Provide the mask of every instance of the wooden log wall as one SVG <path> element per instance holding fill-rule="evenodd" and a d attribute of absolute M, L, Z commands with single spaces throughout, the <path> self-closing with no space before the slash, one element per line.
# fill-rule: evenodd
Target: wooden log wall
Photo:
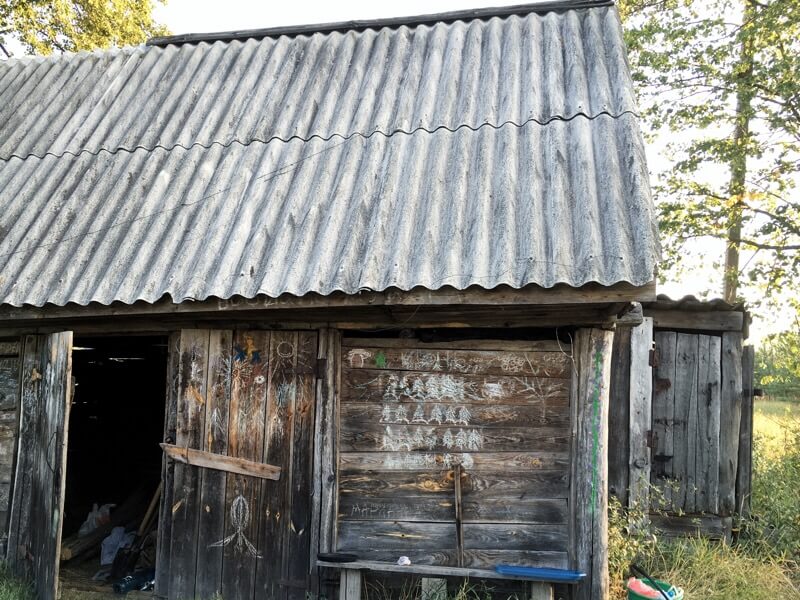
<path fill-rule="evenodd" d="M 169 465 L 167 484 L 171 484 L 169 505 L 162 505 L 160 524 L 169 534 L 161 537 L 157 594 L 176 599 L 195 598 L 202 600 L 220 595 L 228 600 L 303 598 L 312 584 L 311 539 L 312 458 L 314 445 L 315 371 L 318 348 L 316 332 L 268 331 L 182 330 L 177 341 L 178 356 L 171 359 L 176 379 L 169 387 L 176 399 L 174 412 L 168 408 L 167 428 L 175 426 L 175 446 L 270 464 L 281 469 L 278 481 L 179 463 Z"/>
<path fill-rule="evenodd" d="M 554 342 L 471 341 L 427 344 L 414 340 L 344 339 L 342 351 L 342 382 L 337 435 L 338 485 L 334 548 L 374 560 L 395 562 L 400 555 L 409 556 L 412 563 L 457 566 L 461 555 L 465 566 L 490 566 L 502 561 L 565 568 L 569 565 L 571 390 L 572 369 L 571 348 Z M 459 552 L 458 541 L 455 474 L 457 465 L 461 467 L 463 553 Z"/>
<path fill-rule="evenodd" d="M 13 475 L 14 462 L 16 453 L 19 413 L 20 339 L 15 339 L 0 340 L 0 553 L 4 556 L 8 533 L 8 514 Z"/>

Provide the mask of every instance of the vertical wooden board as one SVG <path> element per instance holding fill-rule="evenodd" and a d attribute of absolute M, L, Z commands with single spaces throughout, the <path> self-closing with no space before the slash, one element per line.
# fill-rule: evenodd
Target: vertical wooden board
<path fill-rule="evenodd" d="M 9 522 L 9 538 L 7 550 L 7 560 L 13 572 L 22 577 L 27 578 L 31 576 L 31 566 L 27 559 L 31 542 L 30 533 L 30 525 L 32 505 L 33 455 L 41 379 L 42 366 L 40 360 L 40 336 L 26 336 L 23 343 L 20 378 L 21 383 L 20 400 L 20 420 L 19 439 Z"/>
<path fill-rule="evenodd" d="M 686 437 L 687 450 L 686 455 L 686 493 L 684 505 L 684 510 L 691 514 L 699 511 L 702 499 L 703 474 L 706 466 L 706 461 L 701 441 L 704 437 L 704 433 L 707 423 L 704 406 L 707 399 L 707 392 L 705 386 L 708 375 L 709 336 L 697 335 L 696 366 L 696 375 L 695 390 L 689 397 L 689 405 L 687 414 Z"/>
<path fill-rule="evenodd" d="M 199 567 L 197 571 L 195 596 L 199 599 L 211 598 L 221 593 L 222 580 L 223 553 L 214 544 L 224 538 L 226 511 L 225 497 L 227 480 L 226 472 L 212 469 L 201 469 L 200 504 L 197 559 Z M 228 429 L 232 368 L 232 331 L 212 330 L 210 335 L 207 382 L 207 401 L 202 450 L 225 456 L 228 451 Z"/>
<path fill-rule="evenodd" d="M 650 498 L 652 510 L 660 510 L 671 505 L 674 462 L 674 417 L 677 333 L 667 331 L 657 331 L 655 335 L 656 355 L 656 365 L 654 369 L 654 381 L 652 415 L 652 428 L 654 440 L 651 461 L 651 481 L 654 491 Z"/>
<path fill-rule="evenodd" d="M 742 363 L 743 394 L 739 440 L 736 486 L 736 509 L 744 516 L 749 516 L 752 479 L 753 403 L 754 375 L 754 346 L 747 346 L 743 348 Z"/>
<path fill-rule="evenodd" d="M 341 331 L 330 329 L 321 331 L 320 337 L 318 357 L 326 360 L 326 367 L 317 385 L 317 402 L 315 432 L 315 479 L 319 486 L 315 488 L 314 507 L 318 501 L 319 525 L 318 541 L 316 545 L 312 542 L 310 560 L 315 560 L 317 552 L 333 552 L 336 538 L 337 515 L 337 480 L 338 458 L 336 451 L 338 402 L 341 372 Z M 317 498 L 316 489 L 320 490 Z"/>
<path fill-rule="evenodd" d="M 572 398 L 576 405 L 576 434 L 572 460 L 572 491 L 574 567 L 587 574 L 587 578 L 575 588 L 575 600 L 586 600 L 608 597 L 608 556 L 607 473 L 608 405 L 613 332 L 596 329 L 579 329 L 576 334 L 574 347 L 576 375 Z"/>
<path fill-rule="evenodd" d="M 677 337 L 676 350 L 676 368 L 674 385 L 675 391 L 674 401 L 673 456 L 673 484 L 671 505 L 668 509 L 676 511 L 686 510 L 688 475 L 690 467 L 689 446 L 689 432 L 690 406 L 696 402 L 697 390 L 697 369 L 698 335 L 678 333 Z M 693 456 L 690 463 L 693 472 Z"/>
<path fill-rule="evenodd" d="M 312 501 L 312 461 L 314 442 L 315 375 L 314 371 L 317 349 L 317 334 L 312 332 L 299 332 L 297 336 L 297 353 L 295 369 L 296 388 L 291 449 L 291 486 L 286 500 L 288 513 L 285 550 L 287 590 L 288 598 L 303 600 L 310 589 L 312 572 L 316 561 L 311 561 Z M 263 482 L 262 486 L 267 487 L 271 482 Z"/>
<path fill-rule="evenodd" d="M 4 411 L 11 410 L 16 410 L 18 402 L 19 388 L 19 379 L 20 365 L 18 357 L 0 357 L 0 410 Z"/>
<path fill-rule="evenodd" d="M 270 333 L 262 331 L 235 331 L 233 338 L 231 390 L 228 430 L 228 455 L 256 461 L 262 460 L 265 435 L 265 419 L 268 389 L 272 368 L 270 352 Z M 274 561 L 277 557 L 268 555 L 268 548 L 259 542 L 259 522 L 264 518 L 265 510 L 260 501 L 260 479 L 246 476 L 229 474 L 227 478 L 225 537 L 215 543 L 215 547 L 221 548 L 223 553 L 222 582 L 222 597 L 233 600 L 251 598 L 254 594 L 254 584 L 257 565 L 263 561 Z"/>
<path fill-rule="evenodd" d="M 630 353 L 631 327 L 619 327 L 615 333 L 612 353 L 611 382 L 609 409 L 609 430 L 616 433 L 609 438 L 609 493 L 617 498 L 624 507 L 628 504 L 629 472 L 629 434 L 630 392 Z"/>
<path fill-rule="evenodd" d="M 169 587 L 169 598 L 194 598 L 197 563 L 200 470 L 196 467 L 179 463 L 174 466 L 174 493 L 172 511 Z M 180 383 L 177 406 L 176 425 L 176 446 L 198 449 L 202 447 L 207 396 L 207 362 L 209 347 L 209 332 L 205 330 L 182 330 L 180 342 Z"/>
<path fill-rule="evenodd" d="M 643 323 L 633 328 L 631 332 L 630 355 L 630 404 L 629 445 L 630 449 L 629 460 L 630 469 L 629 494 L 629 505 L 637 507 L 646 512 L 649 505 L 650 467 L 650 451 L 648 446 L 647 433 L 651 426 L 652 412 L 652 368 L 650 364 L 650 352 L 653 345 L 653 318 L 644 318 Z"/>
<path fill-rule="evenodd" d="M 164 456 L 162 462 L 162 497 L 160 503 L 158 529 L 155 590 L 155 595 L 167 598 L 169 591 L 170 555 L 171 547 L 172 512 L 174 493 L 174 473 L 175 465 Z M 164 441 L 175 444 L 177 421 L 177 405 L 180 386 L 180 332 L 170 334 L 168 342 L 167 375 L 165 396 Z"/>
<path fill-rule="evenodd" d="M 256 592 L 270 598 L 286 598 L 286 551 L 291 515 L 288 511 L 292 485 L 292 441 L 294 433 L 295 409 L 298 394 L 296 370 L 304 366 L 299 364 L 297 350 L 298 336 L 296 332 L 273 332 L 269 350 L 271 363 L 268 392 L 267 432 L 263 452 L 263 461 L 281 468 L 281 477 L 278 481 L 264 482 L 262 486 L 262 496 L 263 514 L 259 536 L 262 545 L 274 553 L 268 560 L 260 561 L 257 566 L 256 581 Z"/>
<path fill-rule="evenodd" d="M 739 432 L 741 421 L 742 397 L 742 334 L 738 332 L 726 332 L 722 334 L 721 368 L 720 425 L 719 512 L 720 516 L 730 516 L 735 509 L 735 482 L 738 464 L 738 454 Z"/>
<path fill-rule="evenodd" d="M 700 336 L 699 348 L 697 438 L 695 443 L 696 451 L 696 471 L 695 512 L 703 512 L 716 513 L 718 509 L 719 437 L 720 381 L 721 338 L 717 336 Z"/>

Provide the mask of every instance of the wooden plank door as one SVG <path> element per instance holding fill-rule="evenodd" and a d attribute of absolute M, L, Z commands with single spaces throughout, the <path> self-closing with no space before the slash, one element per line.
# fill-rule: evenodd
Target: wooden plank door
<path fill-rule="evenodd" d="M 167 410 L 167 439 L 180 447 L 270 464 L 282 468 L 277 481 L 176 463 L 166 469 L 168 489 L 161 516 L 161 530 L 170 534 L 160 538 L 158 594 L 174 599 L 223 597 L 227 600 L 305 597 L 313 568 L 310 560 L 311 508 L 315 372 L 317 351 L 316 332 L 278 331 L 183 330 L 171 344 L 175 369 L 169 388 L 175 411 Z"/>
<path fill-rule="evenodd" d="M 659 491 L 651 497 L 651 508 L 668 512 L 703 513 L 717 514 L 719 510 L 720 486 L 720 430 L 722 366 L 722 339 L 718 336 L 712 336 L 662 331 L 655 334 L 657 357 L 655 372 L 652 416 L 654 432 L 652 482 Z"/>
<path fill-rule="evenodd" d="M 47 335 L 27 336 L 24 341 L 21 365 L 21 407 L 19 441 L 9 527 L 9 540 L 7 559 L 12 569 L 18 574 L 33 580 L 38 600 L 55 600 L 57 592 L 66 464 L 67 428 L 71 390 L 71 360 L 72 332 L 61 332 Z"/>

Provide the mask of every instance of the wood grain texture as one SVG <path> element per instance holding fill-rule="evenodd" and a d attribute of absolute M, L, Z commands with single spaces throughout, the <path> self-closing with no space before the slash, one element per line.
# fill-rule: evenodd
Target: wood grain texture
<path fill-rule="evenodd" d="M 574 510 L 572 533 L 572 545 L 573 567 L 587 574 L 587 578 L 575 588 L 575 597 L 579 600 L 606 598 L 608 594 L 608 496 L 607 480 L 608 474 L 607 452 L 608 430 L 608 411 L 611 359 L 613 344 L 613 332 L 599 329 L 579 329 L 575 336 L 575 376 L 573 397 L 576 409 L 576 432 L 572 468 L 572 495 Z"/>
<path fill-rule="evenodd" d="M 280 479 L 281 470 L 277 467 L 259 462 L 244 459 L 236 457 L 230 457 L 210 452 L 195 450 L 188 448 L 181 448 L 173 445 L 161 443 L 160 447 L 171 459 L 184 464 L 197 466 L 207 470 L 212 470 L 272 480 Z"/>
<path fill-rule="evenodd" d="M 696 427 L 696 412 L 692 414 L 692 407 L 697 404 L 698 366 L 698 349 L 699 339 L 697 335 L 679 333 L 677 337 L 676 350 L 676 362 L 673 429 L 673 484 L 671 510 L 685 510 L 687 498 L 687 489 L 694 484 L 694 455 L 690 453 L 690 439 L 694 440 L 694 435 L 690 436 L 690 427 Z"/>
<path fill-rule="evenodd" d="M 159 510 L 156 553 L 156 572 L 154 593 L 161 597 L 167 597 L 169 593 L 169 586 L 171 555 L 172 510 L 175 495 L 174 480 L 174 463 L 164 456 L 162 463 L 162 493 Z M 176 438 L 177 418 L 177 409 L 180 384 L 180 332 L 172 332 L 168 339 L 167 368 L 167 377 L 165 395 L 164 440 L 174 442 Z"/>
<path fill-rule="evenodd" d="M 717 336 L 700 336 L 699 351 L 697 421 L 694 460 L 695 476 L 693 512 L 717 513 L 719 501 L 720 421 L 721 359 L 721 338 Z"/>
<path fill-rule="evenodd" d="M 653 377 L 650 362 L 650 354 L 653 344 L 653 318 L 645 317 L 642 324 L 631 329 L 630 356 L 629 441 L 629 506 L 635 506 L 646 511 L 649 506 L 649 496 L 651 461 L 647 432 L 651 429 L 652 409 L 652 387 Z"/>
<path fill-rule="evenodd" d="M 741 419 L 743 387 L 742 370 L 742 334 L 737 332 L 727 332 L 722 334 L 722 353 L 721 366 L 722 380 L 720 398 L 720 454 L 719 477 L 719 514 L 724 517 L 731 516 L 735 509 L 735 488 L 738 458 L 739 431 Z"/>
<path fill-rule="evenodd" d="M 739 436 L 738 459 L 736 483 L 736 498 L 735 502 L 736 510 L 746 517 L 750 515 L 752 484 L 753 413 L 754 405 L 754 346 L 744 346 L 742 356 L 742 375 L 743 395 L 741 415 L 741 422 Z"/>
<path fill-rule="evenodd" d="M 227 472 L 203 467 L 200 471 L 200 507 L 198 529 L 197 555 L 198 568 L 195 585 L 196 595 L 204 600 L 222 592 L 223 553 L 214 544 L 225 537 L 225 521 L 228 511 L 225 502 L 225 493 L 227 485 Z M 210 330 L 209 335 L 209 351 L 207 365 L 207 398 L 201 449 L 215 456 L 226 456 L 228 451 L 228 429 L 231 388 L 232 332 L 225 330 Z"/>
<path fill-rule="evenodd" d="M 615 433 L 609 437 L 609 493 L 617 498 L 623 506 L 628 506 L 629 468 L 630 380 L 630 349 L 631 327 L 618 327 L 615 333 L 612 352 L 611 382 L 609 406 L 609 430 Z"/>
<path fill-rule="evenodd" d="M 169 598 L 189 598 L 195 595 L 197 564 L 197 548 L 200 507 L 200 473 L 197 467 L 178 463 L 174 465 L 173 504 L 170 508 L 172 516 L 169 585 Z M 209 330 L 182 330 L 180 337 L 180 374 L 176 421 L 176 437 L 175 444 L 181 447 L 202 448 L 207 391 L 207 363 L 209 348 Z"/>
<path fill-rule="evenodd" d="M 677 333 L 672 332 L 656 331 L 655 336 L 656 364 L 654 368 L 654 383 L 652 413 L 652 427 L 654 439 L 654 446 L 652 454 L 651 482 L 655 491 L 651 496 L 651 509 L 656 510 L 668 509 L 672 504 L 674 473 L 674 430 Z"/>

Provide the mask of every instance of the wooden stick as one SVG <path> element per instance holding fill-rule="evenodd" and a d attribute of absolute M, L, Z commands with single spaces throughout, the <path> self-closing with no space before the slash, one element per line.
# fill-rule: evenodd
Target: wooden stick
<path fill-rule="evenodd" d="M 280 478 L 281 468 L 276 466 L 252 461 L 240 458 L 221 455 L 188 448 L 181 448 L 170 444 L 160 443 L 161 447 L 168 457 L 176 461 L 186 464 L 270 480 L 276 480 Z"/>
<path fill-rule="evenodd" d="M 464 546 L 463 523 L 462 491 L 461 487 L 462 465 L 456 464 L 454 470 L 455 511 L 456 525 L 457 556 L 458 560 L 458 567 L 464 567 Z"/>

